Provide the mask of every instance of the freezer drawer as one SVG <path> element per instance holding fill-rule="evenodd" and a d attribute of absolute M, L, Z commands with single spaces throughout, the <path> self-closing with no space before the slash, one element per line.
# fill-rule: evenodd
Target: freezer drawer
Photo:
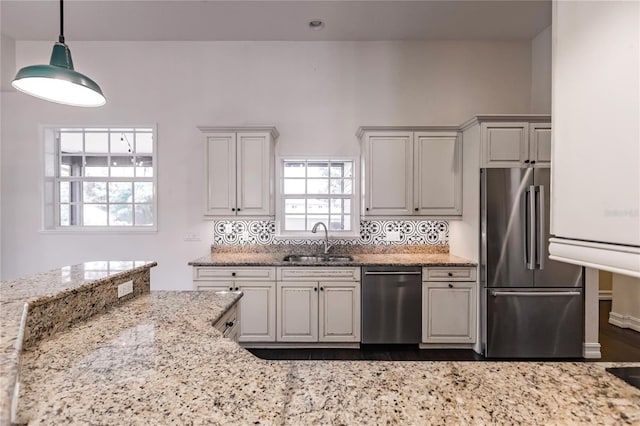
<path fill-rule="evenodd" d="M 504 288 L 487 288 L 486 292 L 487 324 L 487 336 L 486 356 L 490 358 L 570 358 L 582 356 L 584 306 L 582 288 L 555 288 L 551 289 L 529 288 L 508 289 Z"/>

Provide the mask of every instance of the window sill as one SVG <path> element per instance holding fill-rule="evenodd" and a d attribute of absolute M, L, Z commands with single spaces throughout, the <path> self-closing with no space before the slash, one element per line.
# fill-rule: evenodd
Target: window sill
<path fill-rule="evenodd" d="M 39 230 L 39 234 L 66 234 L 70 235 L 75 234 L 100 234 L 105 235 L 128 234 L 154 234 L 158 232 L 157 227 L 151 227 L 142 229 L 138 228 L 118 227 L 119 228 L 89 227 L 78 227 L 74 228 L 61 228 L 43 229 Z"/>

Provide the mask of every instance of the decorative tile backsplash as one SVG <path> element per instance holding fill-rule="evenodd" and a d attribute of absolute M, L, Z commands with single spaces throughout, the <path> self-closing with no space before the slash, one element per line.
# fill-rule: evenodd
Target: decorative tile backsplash
<path fill-rule="evenodd" d="M 436 220 L 408 221 L 400 220 L 360 220 L 360 238 L 331 240 L 332 244 L 343 245 L 448 245 L 449 233 L 448 221 Z M 261 245 L 285 245 L 322 244 L 323 240 L 315 239 L 280 239 L 275 237 L 276 225 L 274 220 L 222 220 L 214 222 L 214 245 L 242 245 L 246 244 Z M 387 241 L 387 234 L 391 232 L 399 232 L 399 241 Z"/>

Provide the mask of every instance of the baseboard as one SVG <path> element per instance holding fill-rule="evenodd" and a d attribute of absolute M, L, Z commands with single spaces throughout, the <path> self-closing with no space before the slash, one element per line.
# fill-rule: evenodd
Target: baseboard
<path fill-rule="evenodd" d="M 602 357 L 601 352 L 601 347 L 600 343 L 585 343 L 587 342 L 583 343 L 583 357 L 586 359 L 598 359 Z"/>
<path fill-rule="evenodd" d="M 609 315 L 608 323 L 617 326 L 621 328 L 628 328 L 635 331 L 640 332 L 640 319 L 632 316 L 626 315 L 622 315 L 612 311 Z"/>
<path fill-rule="evenodd" d="M 612 290 L 599 290 L 598 292 L 599 300 L 612 300 Z"/>
<path fill-rule="evenodd" d="M 239 343 L 243 348 L 252 349 L 328 349 L 335 348 L 360 349 L 360 343 L 312 343 L 302 342 L 298 343 L 288 342 L 284 342 L 280 343 L 276 342 L 267 342 L 263 343 L 255 342 L 243 342 Z"/>

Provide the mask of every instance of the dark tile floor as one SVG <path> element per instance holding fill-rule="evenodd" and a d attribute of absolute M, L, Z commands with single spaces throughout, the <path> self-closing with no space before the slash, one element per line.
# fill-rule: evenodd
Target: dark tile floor
<path fill-rule="evenodd" d="M 248 349 L 255 355 L 263 359 L 280 360 L 377 360 L 396 361 L 475 361 L 484 360 L 484 357 L 471 350 L 459 349 L 436 349 L 420 350 L 417 345 L 362 345 L 360 349 Z M 612 362 L 629 361 L 636 362 L 640 361 L 640 333 L 632 330 L 619 328 L 608 323 L 608 317 L 611 307 L 611 301 L 600 301 L 600 337 L 602 358 L 594 361 Z"/>

